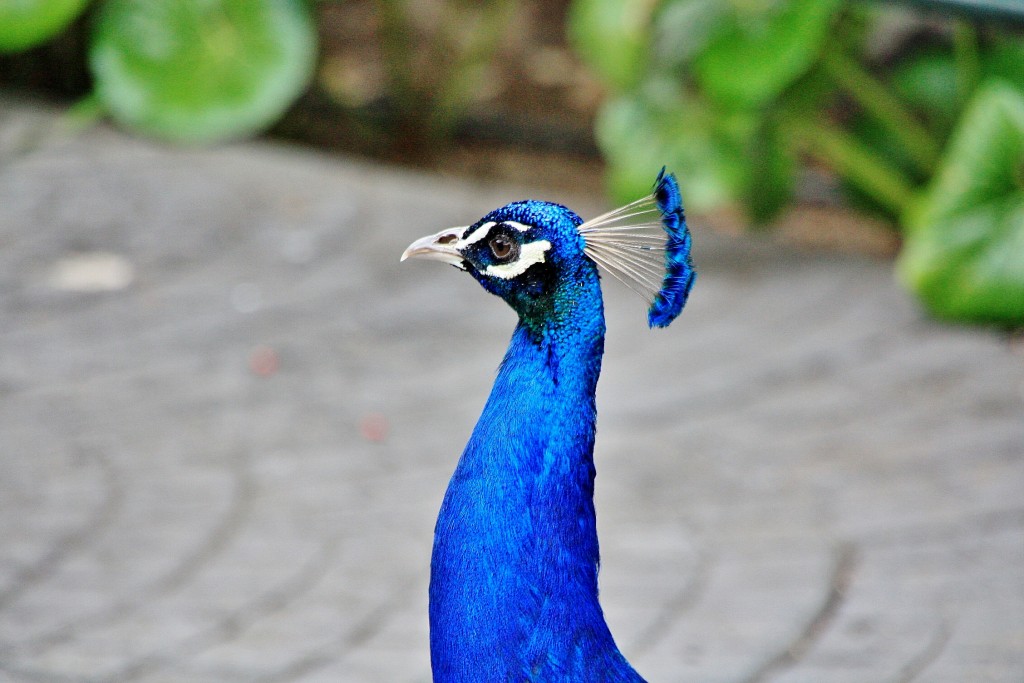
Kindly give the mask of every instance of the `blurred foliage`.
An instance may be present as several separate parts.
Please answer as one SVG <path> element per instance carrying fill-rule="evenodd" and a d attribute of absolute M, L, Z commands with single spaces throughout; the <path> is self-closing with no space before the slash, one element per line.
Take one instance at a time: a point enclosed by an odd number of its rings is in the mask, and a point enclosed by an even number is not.
<path fill-rule="evenodd" d="M 0 52 L 13 52 L 27 49 L 50 39 L 63 30 L 82 12 L 89 0 L 0 0 Z"/>
<path fill-rule="evenodd" d="M 516 5 L 512 0 L 492 0 L 482 3 L 475 0 L 447 0 L 436 4 L 433 21 L 420 17 L 409 0 L 375 0 L 379 23 L 379 43 L 382 50 L 393 122 L 389 129 L 396 143 L 407 155 L 416 156 L 429 152 L 451 136 L 474 91 L 478 89 L 493 58 Z"/>
<path fill-rule="evenodd" d="M 73 110 L 80 123 L 101 114 L 110 114 L 119 124 L 142 133 L 178 143 L 202 144 L 249 135 L 273 125 L 309 86 L 317 65 L 317 28 L 314 13 L 331 16 L 326 6 L 347 4 L 337 0 L 95 0 L 0 0 L 0 53 L 25 51 L 57 38 L 82 16 L 88 28 L 86 52 L 92 95 Z M 369 151 L 407 160 L 427 157 L 449 141 L 476 92 L 486 88 L 487 71 L 513 19 L 518 4 L 512 0 L 479 3 L 472 0 L 370 0 L 362 4 L 372 12 L 372 18 L 358 17 L 375 31 L 359 60 L 333 68 L 318 86 L 339 107 L 326 116 L 347 120 L 337 127 L 369 143 Z M 368 98 L 355 91 L 368 84 L 351 82 L 366 74 L 365 64 L 379 65 L 382 76 Z"/>
<path fill-rule="evenodd" d="M 899 275 L 937 316 L 1024 325 L 1024 149 L 1021 112 L 1024 93 L 1024 39 L 1005 26 L 930 18 L 918 33 L 893 40 L 894 10 L 882 4 L 850 0 L 571 0 L 567 29 L 573 46 L 608 92 L 596 120 L 595 135 L 608 163 L 608 185 L 619 200 L 629 200 L 648 192 L 651 170 L 667 163 L 684 176 L 688 207 L 700 210 L 731 203 L 743 207 L 755 225 L 770 224 L 794 199 L 806 167 L 827 168 L 837 179 L 852 206 L 886 218 L 903 233 Z M 86 14 L 91 95 L 72 111 L 81 117 L 108 114 L 129 129 L 180 143 L 208 143 L 252 134 L 275 123 L 311 82 L 318 52 L 312 0 L 0 0 L 0 52 L 21 52 L 49 41 Z M 439 153 L 479 104 L 506 84 L 491 83 L 498 73 L 515 82 L 517 72 L 495 62 L 509 36 L 522 28 L 513 0 L 368 0 L 370 44 L 357 43 L 345 57 L 322 70 L 320 88 L 351 122 L 337 137 L 370 139 L 374 151 L 409 161 Z M 321 0 L 320 15 L 343 16 L 350 3 Z M 528 108 L 522 83 L 499 104 Z M 508 126 L 500 111 L 490 126 Z M 878 50 L 879 37 L 896 45 Z"/>
<path fill-rule="evenodd" d="M 317 40 L 311 9 L 306 0 L 98 0 L 88 46 L 88 59 L 94 82 L 94 95 L 75 112 L 108 113 L 123 126 L 160 138 L 182 143 L 206 143 L 244 136 L 270 126 L 303 91 L 314 73 Z M 31 48 L 53 37 L 86 10 L 87 0 L 0 0 L 0 50 L 15 51 Z"/>
<path fill-rule="evenodd" d="M 688 205 L 699 210 L 734 202 L 742 206 L 756 225 L 770 223 L 793 199 L 802 165 L 812 163 L 825 166 L 838 177 L 856 207 L 882 214 L 902 230 L 905 244 L 898 271 L 933 313 L 945 317 L 1019 325 L 1024 321 L 1024 39 L 1004 28 L 951 21 L 929 41 L 906 42 L 893 58 L 877 64 L 869 48 L 891 10 L 876 5 L 835 0 L 573 0 L 569 31 L 575 49 L 605 83 L 610 95 L 598 117 L 596 135 L 609 164 L 609 186 L 619 200 L 648 192 L 650 169 L 667 162 L 685 178 Z"/>
<path fill-rule="evenodd" d="M 919 203 L 906 216 L 907 240 L 898 265 L 902 279 L 917 291 L 937 315 L 1019 322 L 1024 294 L 1024 92 L 1002 80 L 986 83 L 972 99 L 936 175 Z"/>

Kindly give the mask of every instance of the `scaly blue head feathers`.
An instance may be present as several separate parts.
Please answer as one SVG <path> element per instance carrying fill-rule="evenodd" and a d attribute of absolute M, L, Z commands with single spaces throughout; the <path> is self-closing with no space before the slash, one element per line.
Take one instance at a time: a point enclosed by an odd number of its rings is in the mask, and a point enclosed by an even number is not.
<path fill-rule="evenodd" d="M 463 265 L 487 291 L 499 296 L 509 303 L 528 327 L 538 329 L 554 314 L 560 298 L 557 294 L 560 285 L 579 280 L 583 242 L 577 229 L 582 220 L 568 208 L 552 203 L 529 200 L 509 204 L 486 215 L 463 233 L 461 252 L 465 259 Z"/>

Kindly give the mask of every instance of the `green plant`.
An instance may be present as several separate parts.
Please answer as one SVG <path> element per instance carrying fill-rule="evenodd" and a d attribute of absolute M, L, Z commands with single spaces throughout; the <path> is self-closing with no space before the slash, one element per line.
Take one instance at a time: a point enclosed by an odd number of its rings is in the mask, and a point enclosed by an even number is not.
<path fill-rule="evenodd" d="M 123 126 L 149 135 L 181 143 L 207 143 L 249 135 L 272 124 L 306 87 L 314 71 L 317 35 L 307 0 L 102 0 L 97 3 L 88 46 L 89 65 L 94 79 L 94 95 L 76 112 L 108 113 Z M 84 11 L 88 0 L 0 0 L 0 49 L 19 50 L 35 46 L 59 32 Z"/>
<path fill-rule="evenodd" d="M 83 10 L 89 0 L 0 0 L 0 52 L 14 52 L 26 49 L 46 41 L 67 27 Z"/>
<path fill-rule="evenodd" d="M 439 0 L 431 3 L 411 0 L 373 0 L 374 18 L 374 35 L 379 54 L 370 57 L 379 59 L 380 73 L 379 91 L 366 101 L 350 97 L 340 79 L 322 84 L 326 93 L 342 107 L 345 117 L 360 122 L 360 135 L 371 141 L 376 154 L 384 150 L 396 158 L 422 160 L 437 154 L 450 140 L 473 98 L 491 74 L 487 71 L 502 45 L 516 9 L 514 0 L 492 0 L 483 3 L 472 0 Z"/>
<path fill-rule="evenodd" d="M 906 51 L 883 69 L 865 57 L 875 24 L 886 10 L 843 0 L 574 0 L 569 33 L 578 52 L 606 83 L 610 95 L 600 114 L 595 133 L 608 161 L 610 189 L 621 199 L 643 191 L 650 167 L 668 162 L 684 174 L 688 205 L 700 211 L 729 202 L 741 204 L 755 224 L 769 223 L 792 199 L 801 165 L 813 160 L 835 172 L 857 206 L 885 215 L 904 231 L 906 248 L 899 265 L 904 280 L 934 313 L 947 317 L 1019 325 L 1024 322 L 1024 214 L 1014 208 L 1024 203 L 1024 148 L 1018 144 L 1016 98 L 1024 98 L 1024 42 L 1005 31 L 990 29 L 982 36 L 968 22 L 950 22 L 949 32 L 921 48 Z M 998 197 L 979 195 L 978 182 Z"/>
<path fill-rule="evenodd" d="M 935 176 L 916 205 L 906 213 L 906 241 L 898 265 L 899 275 L 919 294 L 933 312 L 944 317 L 1002 321 L 1020 321 L 1024 290 L 1024 93 L 1005 82 L 995 81 L 985 84 L 970 103 Z"/>

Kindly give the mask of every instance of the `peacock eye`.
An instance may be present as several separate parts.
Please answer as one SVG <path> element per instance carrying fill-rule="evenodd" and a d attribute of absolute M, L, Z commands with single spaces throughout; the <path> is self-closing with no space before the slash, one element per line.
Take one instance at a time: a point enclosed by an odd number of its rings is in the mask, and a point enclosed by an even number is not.
<path fill-rule="evenodd" d="M 488 244 L 495 259 L 499 262 L 507 262 L 513 258 L 516 244 L 513 240 L 506 236 L 502 235 L 497 235 L 490 240 Z"/>

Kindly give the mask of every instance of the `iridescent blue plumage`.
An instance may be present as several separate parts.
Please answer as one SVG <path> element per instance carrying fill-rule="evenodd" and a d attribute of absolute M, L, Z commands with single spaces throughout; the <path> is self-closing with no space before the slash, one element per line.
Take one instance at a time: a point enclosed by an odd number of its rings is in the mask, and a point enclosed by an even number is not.
<path fill-rule="evenodd" d="M 598 602 L 598 545 L 593 497 L 595 471 L 593 457 L 596 419 L 595 396 L 604 347 L 605 322 L 597 259 L 590 258 L 582 220 L 566 207 L 546 202 L 526 201 L 503 206 L 469 227 L 449 229 L 415 242 L 404 254 L 445 261 L 471 273 L 487 290 L 503 298 L 520 317 L 487 402 L 452 477 L 437 520 L 430 580 L 430 642 L 435 682 L 546 681 L 642 681 L 617 648 Z M 689 243 L 673 178 L 659 176 L 658 208 L 666 217 L 669 244 L 665 250 L 668 268 L 658 320 L 667 325 L 681 309 L 693 277 L 688 258 Z M 686 268 L 672 271 L 678 261 Z"/>
<path fill-rule="evenodd" d="M 668 236 L 665 248 L 665 273 L 662 286 L 651 305 L 648 314 L 649 326 L 654 327 L 664 327 L 671 323 L 680 313 L 686 302 L 695 277 L 690 254 L 691 246 L 691 237 L 686 222 L 678 184 L 673 174 L 666 175 L 663 167 L 655 183 L 654 195 L 661 214 L 663 227 Z"/>

